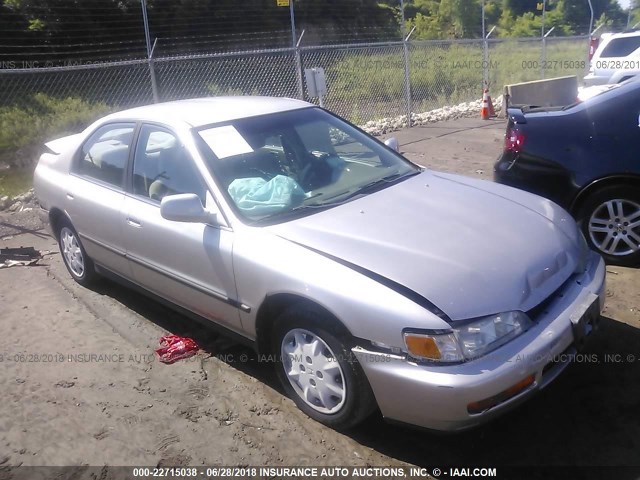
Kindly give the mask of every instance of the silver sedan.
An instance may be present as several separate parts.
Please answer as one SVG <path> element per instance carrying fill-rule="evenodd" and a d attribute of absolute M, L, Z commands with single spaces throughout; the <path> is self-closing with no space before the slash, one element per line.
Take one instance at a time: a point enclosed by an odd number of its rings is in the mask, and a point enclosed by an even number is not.
<path fill-rule="evenodd" d="M 273 359 L 285 391 L 308 416 L 340 430 L 353 426 L 378 409 L 386 419 L 439 430 L 459 431 L 487 420 L 522 402 L 557 377 L 596 326 L 603 306 L 605 271 L 601 257 L 590 251 L 570 215 L 546 199 L 493 183 L 425 170 L 401 157 L 394 142 L 385 145 L 325 110 L 297 100 L 256 97 L 218 97 L 153 105 L 112 114 L 98 121 L 79 134 L 49 142 L 35 172 L 35 190 L 72 278 L 86 286 L 100 274 L 136 286 L 196 318 L 214 324 Z"/>

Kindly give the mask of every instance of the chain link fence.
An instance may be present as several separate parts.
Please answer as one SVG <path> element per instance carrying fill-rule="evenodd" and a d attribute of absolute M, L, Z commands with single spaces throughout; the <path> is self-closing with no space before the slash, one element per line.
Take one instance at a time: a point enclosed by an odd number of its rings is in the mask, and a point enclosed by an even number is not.
<path fill-rule="evenodd" d="M 403 114 L 407 111 L 404 102 L 404 77 L 403 48 L 401 43 L 390 43 L 386 44 L 362 44 L 355 46 L 311 47 L 301 51 L 303 68 L 320 67 L 324 68 L 328 90 L 323 103 L 326 108 L 358 124 L 371 120 Z"/>
<path fill-rule="evenodd" d="M 280 49 L 264 51 L 213 55 L 197 57 L 184 57 L 155 60 L 154 65 L 159 85 L 159 96 L 163 101 L 210 96 L 233 95 L 257 95 L 298 97 L 295 56 L 294 49 Z"/>
<path fill-rule="evenodd" d="M 492 39 L 488 41 L 489 73 L 488 77 L 490 85 L 495 89 L 501 89 L 503 85 L 536 80 L 543 78 L 553 78 L 571 75 L 577 75 L 579 80 L 586 74 L 589 66 L 587 58 L 588 48 L 588 37 L 551 37 L 542 41 L 538 38 L 502 39 Z"/>
<path fill-rule="evenodd" d="M 409 52 L 409 59 L 412 111 L 417 113 L 440 107 L 479 99 L 482 95 L 483 73 L 484 64 L 483 59 L 483 45 L 482 40 L 461 40 L 455 42 L 433 41 L 411 42 Z"/>
<path fill-rule="evenodd" d="M 483 78 L 488 78 L 493 94 L 498 96 L 504 84 L 574 74 L 580 77 L 586 72 L 587 37 L 549 38 L 543 44 L 540 39 L 493 39 L 487 41 L 488 57 L 483 61 L 483 40 L 393 42 L 303 47 L 163 58 L 83 65 L 66 65 L 47 68 L 0 68 L 0 109 L 24 105 L 37 94 L 57 99 L 78 98 L 89 104 L 100 103 L 113 110 L 154 102 L 152 72 L 155 76 L 159 101 L 217 95 L 258 95 L 285 96 L 315 101 L 307 97 L 302 69 L 316 67 L 324 68 L 328 90 L 323 106 L 357 124 L 386 117 L 396 116 L 479 99 L 481 95 Z"/>

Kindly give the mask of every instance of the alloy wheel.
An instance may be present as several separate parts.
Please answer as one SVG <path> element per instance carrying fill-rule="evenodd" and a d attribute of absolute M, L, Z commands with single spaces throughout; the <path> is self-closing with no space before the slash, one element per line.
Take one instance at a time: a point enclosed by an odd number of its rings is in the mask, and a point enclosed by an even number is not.
<path fill-rule="evenodd" d="M 588 230 L 593 245 L 603 252 L 613 256 L 623 256 L 633 254 L 640 251 L 640 204 L 626 199 L 611 199 L 600 204 L 593 212 L 589 219 Z"/>
<path fill-rule="evenodd" d="M 75 233 L 67 227 L 63 227 L 60 232 L 60 235 L 62 247 L 62 252 L 69 268 L 76 277 L 83 277 L 85 270 L 85 266 L 84 257 L 79 242 Z"/>

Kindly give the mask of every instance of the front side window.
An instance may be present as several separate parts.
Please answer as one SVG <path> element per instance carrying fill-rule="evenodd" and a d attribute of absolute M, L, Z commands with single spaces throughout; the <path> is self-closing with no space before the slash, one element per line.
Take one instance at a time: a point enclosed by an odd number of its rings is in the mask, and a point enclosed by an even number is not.
<path fill-rule="evenodd" d="M 150 125 L 144 125 L 141 129 L 134 157 L 133 172 L 133 193 L 140 196 L 156 201 L 161 201 L 165 196 L 182 193 L 195 193 L 205 203 L 205 190 L 204 183 L 192 160 L 176 136 L 171 132 L 161 127 Z"/>
<path fill-rule="evenodd" d="M 110 124 L 99 128 L 84 144 L 74 170 L 78 173 L 117 187 L 122 188 L 124 177 L 124 173 L 127 162 L 135 128 L 135 124 Z"/>
<path fill-rule="evenodd" d="M 412 174 L 418 173 L 420 169 L 349 124 L 321 109 L 309 108 L 237 120 L 223 125 L 206 126 L 195 131 L 196 142 L 212 173 L 240 216 L 252 223 L 268 220 L 283 219 L 282 215 L 309 209 L 327 208 L 386 187 Z"/>

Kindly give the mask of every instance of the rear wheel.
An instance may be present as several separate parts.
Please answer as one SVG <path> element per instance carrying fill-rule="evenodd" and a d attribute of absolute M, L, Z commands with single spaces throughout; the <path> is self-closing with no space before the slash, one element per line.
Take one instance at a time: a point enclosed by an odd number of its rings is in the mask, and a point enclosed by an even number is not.
<path fill-rule="evenodd" d="M 610 186 L 597 191 L 588 198 L 578 213 L 578 218 L 584 234 L 591 247 L 598 252 L 610 263 L 627 266 L 633 266 L 640 263 L 640 191 L 636 188 L 628 186 Z"/>
<path fill-rule="evenodd" d="M 58 226 L 58 240 L 59 246 L 65 266 L 75 281 L 84 286 L 87 286 L 93 282 L 97 275 L 92 260 L 88 257 L 80 240 L 79 236 L 69 221 L 65 219 L 60 222 Z"/>
<path fill-rule="evenodd" d="M 375 400 L 367 379 L 359 364 L 350 351 L 348 336 L 335 336 L 326 330 L 334 330 L 325 315 L 308 308 L 300 307 L 292 307 L 277 319 L 272 344 L 273 351 L 279 355 L 276 367 L 278 376 L 287 394 L 303 412 L 312 418 L 332 428 L 343 430 L 354 426 L 366 419 L 376 408 Z"/>

